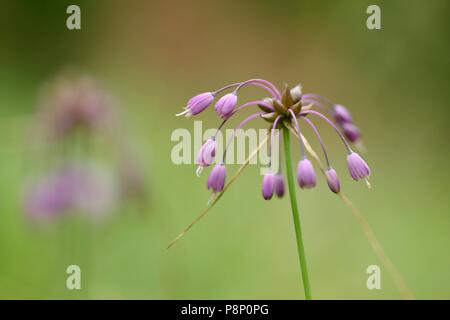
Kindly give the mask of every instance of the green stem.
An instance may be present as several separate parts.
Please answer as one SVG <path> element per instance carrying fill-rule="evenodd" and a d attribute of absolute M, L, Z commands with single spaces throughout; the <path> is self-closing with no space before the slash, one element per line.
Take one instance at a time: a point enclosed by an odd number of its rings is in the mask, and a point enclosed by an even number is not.
<path fill-rule="evenodd" d="M 307 264 L 306 259 L 302 236 L 301 226 L 295 190 L 294 178 L 292 167 L 291 158 L 290 139 L 290 135 L 289 130 L 285 127 L 283 127 L 283 137 L 285 153 L 286 167 L 286 172 L 289 192 L 296 236 L 296 240 L 297 244 L 299 261 L 300 265 L 303 282 L 305 297 L 308 301 L 312 299 L 311 290 L 307 268 Z"/>

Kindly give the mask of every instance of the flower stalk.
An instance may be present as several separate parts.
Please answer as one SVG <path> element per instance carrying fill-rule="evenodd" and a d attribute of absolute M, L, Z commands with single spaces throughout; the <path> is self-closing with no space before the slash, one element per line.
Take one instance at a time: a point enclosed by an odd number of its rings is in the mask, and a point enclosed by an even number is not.
<path fill-rule="evenodd" d="M 289 129 L 283 126 L 283 136 L 286 164 L 286 173 L 289 193 L 293 217 L 295 230 L 299 261 L 305 294 L 305 298 L 308 300 L 312 299 L 311 289 L 308 272 L 304 245 L 302 237 L 301 225 L 296 196 L 295 191 L 295 186 L 293 178 L 293 173 L 291 160 L 290 137 Z"/>

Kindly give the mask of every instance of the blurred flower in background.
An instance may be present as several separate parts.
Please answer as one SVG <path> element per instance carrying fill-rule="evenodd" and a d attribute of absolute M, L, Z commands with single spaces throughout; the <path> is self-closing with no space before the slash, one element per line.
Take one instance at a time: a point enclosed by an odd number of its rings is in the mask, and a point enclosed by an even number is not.
<path fill-rule="evenodd" d="M 137 164 L 137 160 L 122 135 L 118 136 L 119 126 L 116 115 L 116 102 L 108 93 L 99 88 L 91 77 L 64 74 L 44 86 L 40 98 L 33 128 L 32 136 L 44 143 L 42 148 L 38 150 L 38 157 L 43 159 L 44 166 L 33 171 L 33 178 L 25 184 L 24 207 L 27 217 L 34 221 L 47 222 L 54 219 L 76 214 L 87 217 L 92 221 L 103 220 L 115 212 L 128 201 L 143 201 L 145 197 L 143 172 Z"/>
<path fill-rule="evenodd" d="M 43 220 L 76 212 L 84 213 L 93 218 L 100 218 L 113 211 L 120 195 L 118 191 L 119 186 L 112 172 L 106 167 L 101 167 L 87 162 L 83 163 L 66 164 L 46 174 L 27 189 L 25 197 L 25 206 L 26 212 L 31 219 Z"/>
<path fill-rule="evenodd" d="M 63 139 L 68 138 L 79 130 L 86 130 L 93 134 L 97 131 L 101 131 L 110 130 L 114 123 L 113 116 L 114 102 L 112 97 L 107 93 L 97 87 L 94 80 L 87 76 L 75 77 L 64 76 L 44 86 L 38 106 L 38 112 L 42 122 L 43 129 L 54 138 L 59 139 Z"/>
<path fill-rule="evenodd" d="M 341 147 L 327 144 L 331 158 L 343 156 L 335 165 L 342 191 L 351 195 L 418 299 L 450 298 L 450 280 L 444 276 L 449 268 L 450 216 L 447 163 L 450 153 L 447 142 L 450 93 L 447 30 L 450 1 L 378 1 L 382 11 L 382 30 L 367 30 L 366 23 L 368 1 L 288 1 L 280 5 L 276 1 L 173 1 L 80 1 L 82 30 L 66 30 L 66 1 L 2 1 L 0 97 L 0 197 L 0 296 L 4 298 L 81 298 L 89 286 L 92 298 L 163 299 L 299 299 L 297 260 L 287 244 L 295 235 L 287 229 L 291 217 L 277 214 L 289 206 L 288 201 L 261 201 L 261 178 L 257 166 L 250 166 L 240 180 L 240 186 L 229 191 L 232 200 L 245 192 L 246 201 L 226 201 L 215 207 L 215 219 L 207 219 L 188 239 L 170 251 L 162 250 L 177 230 L 182 229 L 209 196 L 203 181 L 193 179 L 193 172 L 168 160 L 172 145 L 168 141 L 173 129 L 187 126 L 183 119 L 172 117 L 190 94 L 237 79 L 266 75 L 279 84 L 306 78 L 310 92 L 327 93 L 327 97 L 351 111 L 351 122 L 360 129 L 361 139 L 370 146 L 369 164 L 378 170 L 372 181 L 377 187 L 368 192 L 350 180 Z M 315 296 L 320 299 L 396 299 L 400 296 L 382 268 L 382 290 L 367 290 L 365 271 L 377 259 L 346 207 L 335 196 L 324 196 L 328 186 L 323 179 L 315 192 L 303 192 L 301 202 L 307 212 L 305 225 L 314 277 Z M 115 215 L 102 215 L 104 223 L 94 225 L 93 240 L 89 239 L 87 214 L 76 211 L 45 220 L 31 220 L 24 212 L 26 195 L 53 173 L 85 165 L 92 171 L 110 172 L 115 182 L 120 175 L 118 199 L 113 206 Z M 51 110 L 43 107 L 63 85 L 69 89 L 82 82 L 90 84 L 81 86 L 106 95 L 111 103 L 109 121 L 103 120 L 73 134 L 58 135 L 51 125 Z M 92 242 L 95 261 L 91 282 L 84 278 L 81 292 L 69 291 L 64 287 L 67 265 L 77 263 L 84 240 Z M 52 79 L 54 72 L 67 65 L 82 67 L 108 90 L 102 90 L 91 77 L 64 73 Z M 196 116 L 213 127 L 219 120 L 212 109 Z M 334 138 L 332 129 L 319 125 L 324 142 Z M 37 223 L 24 225 L 24 221 L 49 221 L 38 229 L 51 232 L 29 232 Z M 256 92 L 242 91 L 238 103 L 259 97 Z M 136 206 L 150 193 L 147 210 Z M 316 98 L 329 109 L 324 113 L 333 119 L 332 106 Z M 330 173 L 327 181 L 337 191 L 336 179 Z M 191 156 L 196 155 L 199 145 L 191 145 Z M 238 119 L 233 118 L 226 124 L 235 127 Z M 321 148 L 317 140 L 312 138 L 312 147 Z M 420 134 L 412 136 L 412 128 L 420 128 Z M 146 220 L 134 213 L 148 213 Z M 82 275 L 90 274 L 81 263 Z M 37 87 L 43 90 L 37 101 Z M 345 134 L 354 132 L 348 124 Z M 315 134 L 308 127 L 304 134 Z"/>

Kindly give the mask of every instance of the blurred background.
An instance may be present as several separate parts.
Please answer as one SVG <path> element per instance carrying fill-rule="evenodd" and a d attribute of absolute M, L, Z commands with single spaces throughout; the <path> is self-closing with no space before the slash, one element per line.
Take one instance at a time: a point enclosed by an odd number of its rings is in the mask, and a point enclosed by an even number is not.
<path fill-rule="evenodd" d="M 349 107 L 362 133 L 367 152 L 363 155 L 373 170 L 371 191 L 346 175 L 345 153 L 333 132 L 321 124 L 320 128 L 342 180 L 342 188 L 366 217 L 391 260 L 395 264 L 417 299 L 450 299 L 450 253 L 450 213 L 448 160 L 449 73 L 448 15 L 450 4 L 447 0 L 341 1 L 205 1 L 7 1 L 0 3 L 0 298 L 195 299 L 303 299 L 289 199 L 266 201 L 261 198 L 259 166 L 250 166 L 210 213 L 170 250 L 165 249 L 170 241 L 204 209 L 210 193 L 205 188 L 207 172 L 197 179 L 194 165 L 174 165 L 170 159 L 172 130 L 180 127 L 193 131 L 193 120 L 174 116 L 192 95 L 258 76 L 279 85 L 302 83 L 305 92 L 317 92 Z M 382 266 L 382 290 L 366 289 L 367 265 L 381 265 L 352 214 L 322 181 L 315 190 L 297 190 L 313 293 L 316 299 L 397 299 L 401 297 Z M 67 156 L 78 163 L 93 162 L 106 170 L 115 182 L 130 168 L 139 185 L 139 196 L 127 197 L 124 192 L 103 194 L 111 212 L 101 221 L 72 214 L 60 219 L 35 219 L 26 211 L 28 186 L 55 180 L 47 178 L 66 165 Z M 113 96 L 114 123 L 99 134 L 95 129 L 88 147 L 85 138 L 53 140 L 41 132 L 49 128 L 39 104 L 48 95 L 46 87 L 58 85 L 67 74 L 94 79 L 86 90 L 96 96 Z M 382 30 L 366 29 L 366 9 L 371 3 L 381 6 Z M 66 267 L 72 264 L 80 265 L 82 290 L 66 290 Z M 77 3 L 81 9 L 81 30 L 66 29 L 66 7 Z M 216 127 L 219 121 L 211 108 L 198 116 L 205 128 Z M 262 96 L 258 89 L 244 90 L 241 100 Z M 78 204 L 69 211 L 92 207 Z M 254 126 L 266 127 L 266 123 L 254 122 Z"/>

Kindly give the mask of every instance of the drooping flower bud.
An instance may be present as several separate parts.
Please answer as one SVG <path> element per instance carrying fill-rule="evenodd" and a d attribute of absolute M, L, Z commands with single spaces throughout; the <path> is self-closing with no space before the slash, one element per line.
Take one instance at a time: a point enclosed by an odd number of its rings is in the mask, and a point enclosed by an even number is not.
<path fill-rule="evenodd" d="M 333 168 L 329 168 L 325 173 L 327 180 L 328 185 L 331 191 L 335 193 L 339 193 L 340 191 L 340 182 L 338 176 L 336 172 Z"/>
<path fill-rule="evenodd" d="M 263 178 L 262 185 L 262 194 L 264 199 L 266 200 L 270 200 L 272 197 L 274 192 L 274 188 L 275 178 L 273 174 L 269 172 L 270 173 L 265 174 Z"/>
<path fill-rule="evenodd" d="M 311 188 L 315 186 L 316 184 L 316 175 L 312 164 L 311 161 L 306 158 L 303 159 L 298 162 L 297 173 L 297 179 L 298 183 L 301 188 Z"/>
<path fill-rule="evenodd" d="M 365 161 L 356 153 L 352 152 L 347 156 L 347 160 L 348 168 L 350 174 L 354 180 L 357 180 L 369 177 L 371 173 L 371 171 L 369 167 Z"/>
<path fill-rule="evenodd" d="M 212 163 L 214 159 L 216 150 L 216 142 L 215 140 L 210 138 L 203 144 L 198 153 L 197 159 L 196 162 L 199 166 L 204 167 L 210 166 Z"/>
<path fill-rule="evenodd" d="M 230 116 L 236 106 L 237 102 L 237 96 L 234 92 L 225 95 L 219 99 L 215 106 L 215 110 L 220 117 L 222 118 L 226 118 Z"/>
<path fill-rule="evenodd" d="M 184 109 L 186 110 L 180 113 L 176 116 L 184 115 L 187 117 L 198 114 L 199 113 L 206 109 L 211 103 L 214 99 L 214 94 L 210 92 L 204 92 L 206 93 L 199 94 L 191 98 L 188 102 L 185 108 Z"/>
<path fill-rule="evenodd" d="M 112 211 L 118 197 L 119 191 L 113 173 L 100 167 L 91 166 L 86 163 L 78 163 L 76 164 L 67 164 L 63 167 L 58 169 L 30 188 L 26 195 L 25 202 L 27 214 L 34 219 L 41 219 L 45 220 L 49 218 L 63 215 L 77 210 L 81 213 L 86 214 L 93 218 L 104 216 Z"/>
<path fill-rule="evenodd" d="M 350 123 L 352 122 L 352 118 L 350 113 L 346 107 L 336 104 L 338 105 L 334 105 L 333 110 L 333 115 L 336 122 L 342 125 L 342 124 L 346 123 Z"/>
<path fill-rule="evenodd" d="M 223 190 L 225 183 L 226 173 L 226 169 L 224 165 L 222 164 L 217 164 L 212 170 L 208 178 L 207 184 L 207 188 L 212 190 L 214 192 L 220 192 Z"/>
<path fill-rule="evenodd" d="M 360 130 L 354 124 L 350 123 L 343 123 L 342 125 L 342 129 L 343 133 L 348 140 L 353 143 L 359 140 L 360 136 Z"/>
<path fill-rule="evenodd" d="M 285 185 L 283 176 L 281 174 L 277 174 L 275 175 L 274 188 L 275 194 L 280 198 L 282 198 L 284 196 L 285 190 Z"/>
<path fill-rule="evenodd" d="M 30 218 L 39 219 L 55 217 L 64 213 L 72 206 L 75 200 L 76 194 L 80 187 L 78 178 L 73 170 L 61 170 L 61 172 L 56 172 L 43 179 L 29 189 L 25 198 L 25 209 Z"/>

